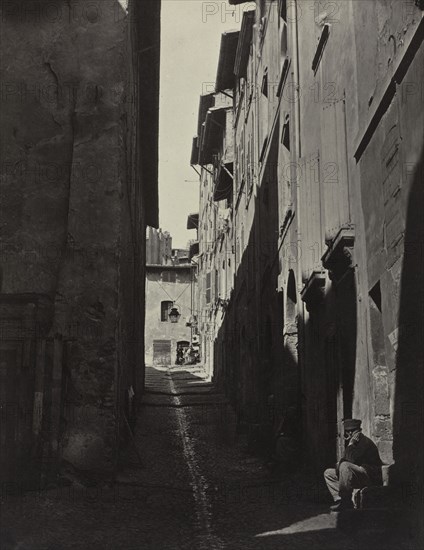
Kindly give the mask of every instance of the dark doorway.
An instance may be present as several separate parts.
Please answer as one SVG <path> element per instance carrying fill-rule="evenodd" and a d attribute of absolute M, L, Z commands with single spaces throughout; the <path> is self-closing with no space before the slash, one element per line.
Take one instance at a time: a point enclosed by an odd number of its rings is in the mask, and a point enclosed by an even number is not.
<path fill-rule="evenodd" d="M 184 364 L 185 359 L 185 354 L 189 347 L 190 347 L 190 343 L 187 341 L 178 341 L 177 344 L 176 354 L 176 358 L 175 363 L 178 364 Z"/>
<path fill-rule="evenodd" d="M 16 481 L 25 482 L 37 474 L 38 465 L 35 456 L 36 452 L 35 443 L 41 429 L 43 406 L 43 391 L 40 373 L 46 364 L 45 349 L 45 339 L 35 337 L 42 334 L 43 321 L 38 309 L 39 298 L 34 296 L 2 294 L 0 298 L 0 329 L 1 333 L 0 352 L 0 481 Z"/>
<path fill-rule="evenodd" d="M 355 373 L 356 353 L 357 320 L 356 305 L 356 286 L 354 273 L 353 269 L 349 269 L 338 283 L 336 287 L 337 315 L 337 322 L 339 357 L 341 372 L 341 381 L 342 391 L 341 397 L 343 401 L 342 408 L 343 418 L 352 418 L 353 394 Z"/>
<path fill-rule="evenodd" d="M 326 396 L 326 409 L 325 418 L 328 441 L 326 456 L 328 463 L 333 462 L 343 454 L 345 446 L 343 435 L 342 423 L 343 419 L 351 418 L 353 413 L 353 398 L 356 362 L 357 316 L 357 297 L 355 273 L 354 268 L 350 266 L 340 271 L 331 271 L 332 285 L 327 298 L 329 306 L 329 317 L 325 327 L 324 340 L 324 357 Z"/>
<path fill-rule="evenodd" d="M 32 408 L 33 404 L 30 393 L 28 391 L 33 382 L 31 375 L 34 369 L 28 368 L 23 368 L 23 346 L 21 342 L 2 342 L 0 350 L 0 481 L 18 480 L 27 469 L 30 455 Z"/>

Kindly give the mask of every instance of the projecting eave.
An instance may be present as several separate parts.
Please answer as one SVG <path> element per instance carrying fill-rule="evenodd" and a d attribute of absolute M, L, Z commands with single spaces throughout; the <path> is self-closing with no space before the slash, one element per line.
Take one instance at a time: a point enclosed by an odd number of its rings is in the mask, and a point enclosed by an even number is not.
<path fill-rule="evenodd" d="M 233 162 L 229 162 L 220 166 L 215 186 L 213 197 L 214 201 L 220 201 L 226 199 L 230 199 L 233 193 Z"/>
<path fill-rule="evenodd" d="M 199 220 L 199 213 L 191 213 L 193 214 L 189 214 L 187 220 L 187 229 L 189 230 L 198 228 Z"/>
<path fill-rule="evenodd" d="M 199 243 L 197 240 L 190 245 L 189 252 L 189 259 L 191 260 L 193 257 L 198 255 L 199 253 Z"/>
<path fill-rule="evenodd" d="M 209 156 L 220 149 L 222 144 L 222 138 L 225 127 L 227 107 L 222 107 L 218 108 L 213 108 L 208 111 L 206 117 L 201 147 L 206 156 Z"/>
<path fill-rule="evenodd" d="M 204 166 L 213 163 L 213 159 L 212 155 L 211 150 L 203 146 L 204 141 L 205 127 L 205 123 L 203 123 L 201 129 L 198 140 L 199 149 L 198 162 L 199 166 Z"/>
<path fill-rule="evenodd" d="M 205 94 L 200 96 L 198 112 L 197 136 L 201 135 L 202 124 L 205 122 L 206 114 L 210 108 L 214 107 L 215 103 L 215 97 L 213 92 L 209 94 Z"/>
<path fill-rule="evenodd" d="M 235 59 L 234 70 L 235 75 L 239 78 L 243 77 L 246 78 L 247 72 L 247 67 L 252 39 L 253 31 L 253 26 L 255 18 L 255 10 L 250 10 L 243 13 L 242 23 L 238 41 Z"/>
<path fill-rule="evenodd" d="M 217 74 L 215 86 L 215 91 L 218 92 L 234 88 L 235 81 L 234 68 L 235 59 L 239 36 L 239 31 L 229 31 L 222 34 Z"/>
<path fill-rule="evenodd" d="M 190 164 L 191 166 L 198 165 L 199 163 L 199 156 L 198 137 L 196 136 L 193 137 L 191 155 L 190 160 Z"/>

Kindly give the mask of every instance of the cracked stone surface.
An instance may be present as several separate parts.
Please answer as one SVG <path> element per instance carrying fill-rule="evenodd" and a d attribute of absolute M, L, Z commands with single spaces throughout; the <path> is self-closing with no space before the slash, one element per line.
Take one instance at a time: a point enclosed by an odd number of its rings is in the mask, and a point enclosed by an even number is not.
<path fill-rule="evenodd" d="M 240 436 L 236 436 L 235 417 L 228 403 L 203 376 L 199 368 L 147 368 L 147 388 L 134 440 L 143 463 L 139 462 L 133 447 L 129 445 L 121 457 L 122 468 L 113 484 L 85 487 L 75 481 L 72 487 L 53 488 L 48 491 L 13 496 L 3 492 L 2 513 L 2 550 L 16 548 L 29 550 L 66 549 L 192 549 L 302 549 L 311 546 L 325 550 L 378 549 L 415 550 L 418 546 L 391 531 L 388 538 L 370 528 L 348 534 L 337 529 L 338 515 L 328 513 L 328 497 L 323 487 L 298 475 L 273 479 L 260 460 L 247 454 Z M 193 405 L 189 400 L 193 386 L 205 389 L 197 394 L 198 403 Z"/>
<path fill-rule="evenodd" d="M 143 334 L 144 259 L 144 207 L 147 185 L 140 186 L 141 170 L 134 151 L 141 138 L 136 132 L 142 102 L 138 71 L 145 70 L 144 62 L 134 61 L 135 42 L 147 27 L 142 15 L 135 25 L 120 2 L 104 0 L 90 6 L 78 0 L 61 0 L 50 3 L 24 2 L 1 2 L 0 32 L 1 36 L 0 71 L 5 92 L 1 98 L 0 183 L 0 235 L 2 259 L 2 293 L 9 295 L 36 294 L 49 301 L 49 310 L 42 332 L 51 337 L 57 334 L 66 339 L 68 370 L 65 419 L 60 443 L 63 458 L 78 469 L 113 472 L 118 444 L 116 406 L 118 379 L 122 385 L 121 394 L 132 385 L 137 394 L 139 380 L 132 379 L 137 357 L 143 350 L 143 339 L 133 340 L 135 327 Z M 43 437 L 49 442 L 53 439 L 46 420 Z M 93 420 L 87 421 L 86 409 Z"/>

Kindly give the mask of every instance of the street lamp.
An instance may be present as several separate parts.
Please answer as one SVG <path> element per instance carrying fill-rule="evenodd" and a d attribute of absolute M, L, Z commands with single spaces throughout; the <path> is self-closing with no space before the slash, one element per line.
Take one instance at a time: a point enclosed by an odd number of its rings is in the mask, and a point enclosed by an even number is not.
<path fill-rule="evenodd" d="M 172 324 L 173 323 L 177 323 L 179 319 L 180 315 L 181 316 L 178 310 L 175 306 L 173 306 L 170 311 L 169 314 L 169 318 Z"/>

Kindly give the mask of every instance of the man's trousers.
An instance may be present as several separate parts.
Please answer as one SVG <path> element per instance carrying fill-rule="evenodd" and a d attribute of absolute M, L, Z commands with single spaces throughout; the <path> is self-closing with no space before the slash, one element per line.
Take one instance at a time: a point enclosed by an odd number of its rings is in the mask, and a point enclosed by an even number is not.
<path fill-rule="evenodd" d="M 324 478 L 328 488 L 335 502 L 341 499 L 351 499 L 352 495 L 353 489 L 360 489 L 365 487 L 371 485 L 370 479 L 364 468 L 349 462 L 341 462 L 339 469 L 339 476 L 337 476 L 335 469 L 327 469 L 324 473 Z"/>

